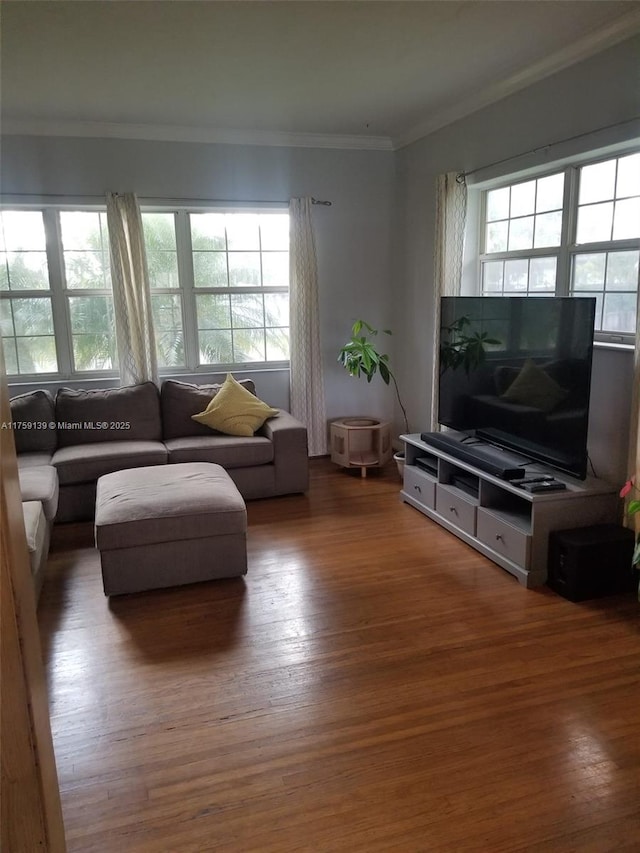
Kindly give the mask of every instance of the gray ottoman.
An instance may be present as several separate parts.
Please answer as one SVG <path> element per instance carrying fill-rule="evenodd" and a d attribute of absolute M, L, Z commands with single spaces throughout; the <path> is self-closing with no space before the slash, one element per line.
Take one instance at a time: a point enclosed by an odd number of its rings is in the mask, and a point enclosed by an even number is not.
<path fill-rule="evenodd" d="M 97 484 L 95 523 L 95 543 L 100 552 L 104 590 L 106 596 L 244 575 L 247 570 L 246 543 L 246 509 L 242 496 L 222 466 L 208 463 L 184 463 L 152 466 L 118 471 L 100 477 Z"/>

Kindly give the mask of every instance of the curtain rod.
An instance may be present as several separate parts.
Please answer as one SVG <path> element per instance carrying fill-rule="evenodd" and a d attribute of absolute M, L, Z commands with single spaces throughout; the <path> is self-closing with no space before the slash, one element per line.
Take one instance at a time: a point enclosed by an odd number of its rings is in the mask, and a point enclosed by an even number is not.
<path fill-rule="evenodd" d="M 482 166 L 475 169 L 461 172 L 456 175 L 456 183 L 464 183 L 467 177 L 481 171 L 531 155 L 547 150 L 555 146 L 583 138 L 599 132 L 623 126 L 638 121 L 640 116 L 636 116 L 627 120 L 600 127 L 595 129 L 542 145 L 538 147 L 519 154 L 496 161 Z"/>
<path fill-rule="evenodd" d="M 206 202 L 214 204 L 247 204 L 266 205 L 275 204 L 288 205 L 290 200 L 254 200 L 197 198 L 175 198 L 144 196 L 141 197 L 143 203 L 152 202 L 173 202 L 187 205 L 196 202 Z M 0 192 L 0 198 L 3 196 L 45 199 L 49 198 L 62 199 L 66 197 L 73 199 L 89 199 L 95 203 L 102 198 L 101 196 L 84 194 L 72 194 L 68 196 L 54 193 L 24 193 Z M 328 200 L 322 200 L 311 197 L 312 205 L 332 206 L 332 202 Z"/>

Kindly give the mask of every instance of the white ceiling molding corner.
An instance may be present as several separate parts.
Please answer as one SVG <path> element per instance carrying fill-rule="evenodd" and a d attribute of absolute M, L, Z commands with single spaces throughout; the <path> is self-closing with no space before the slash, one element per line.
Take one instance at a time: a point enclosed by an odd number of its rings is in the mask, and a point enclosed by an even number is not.
<path fill-rule="evenodd" d="M 439 111 L 416 125 L 406 133 L 392 140 L 394 150 L 403 148 L 429 135 L 434 132 L 564 69 L 589 58 L 631 37 L 640 31 L 640 7 L 630 12 L 549 56 L 500 82 L 492 85 L 444 110 Z"/>

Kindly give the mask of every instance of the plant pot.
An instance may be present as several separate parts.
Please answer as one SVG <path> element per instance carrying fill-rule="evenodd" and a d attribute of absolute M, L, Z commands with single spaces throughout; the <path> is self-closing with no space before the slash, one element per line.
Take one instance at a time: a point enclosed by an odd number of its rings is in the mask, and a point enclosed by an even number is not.
<path fill-rule="evenodd" d="M 393 457 L 397 467 L 399 476 L 403 481 L 405 460 L 405 455 L 404 451 L 394 453 Z"/>

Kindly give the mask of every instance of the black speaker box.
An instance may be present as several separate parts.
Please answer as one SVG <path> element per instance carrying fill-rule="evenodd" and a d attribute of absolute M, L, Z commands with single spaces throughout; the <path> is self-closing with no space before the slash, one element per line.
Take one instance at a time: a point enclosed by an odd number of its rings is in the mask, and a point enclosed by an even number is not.
<path fill-rule="evenodd" d="M 549 537 L 549 548 L 547 585 L 556 592 L 571 601 L 576 602 L 630 591 L 637 586 L 637 576 L 631 565 L 635 541 L 634 533 L 629 529 L 615 525 L 595 525 L 595 526 L 552 532 Z"/>

